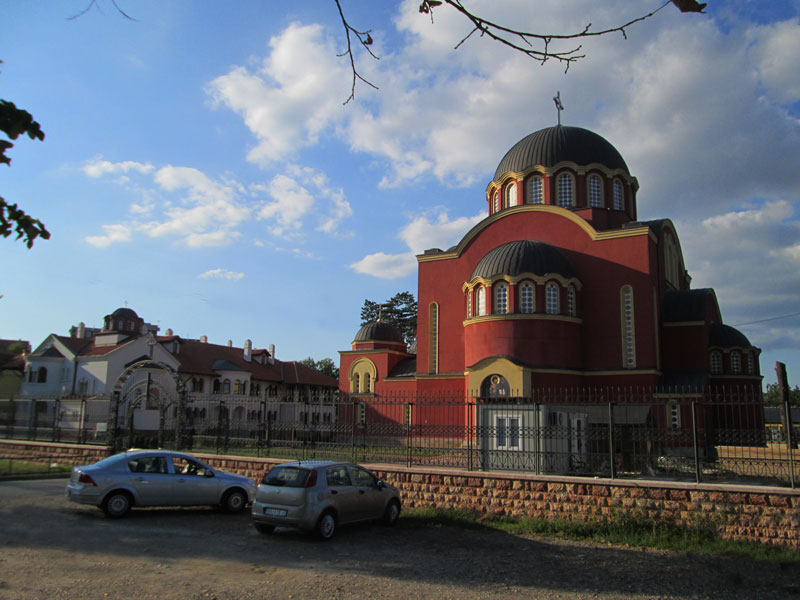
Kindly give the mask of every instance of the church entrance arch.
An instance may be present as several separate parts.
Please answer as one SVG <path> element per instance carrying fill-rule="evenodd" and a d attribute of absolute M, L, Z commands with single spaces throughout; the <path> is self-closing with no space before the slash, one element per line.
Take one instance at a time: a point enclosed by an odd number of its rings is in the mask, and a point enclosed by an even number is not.
<path fill-rule="evenodd" d="M 174 442 L 176 448 L 180 448 L 185 414 L 185 387 L 177 371 L 166 363 L 150 358 L 142 358 L 126 366 L 111 387 L 110 418 L 112 429 L 111 443 L 115 450 L 121 450 L 138 445 L 164 447 L 168 439 Z"/>

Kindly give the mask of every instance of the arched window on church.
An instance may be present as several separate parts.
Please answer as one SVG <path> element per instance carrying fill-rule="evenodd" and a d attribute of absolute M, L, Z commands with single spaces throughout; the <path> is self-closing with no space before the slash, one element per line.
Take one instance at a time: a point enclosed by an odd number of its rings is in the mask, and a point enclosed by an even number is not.
<path fill-rule="evenodd" d="M 561 173 L 557 179 L 557 204 L 561 207 L 572 207 L 575 205 L 574 198 L 574 181 L 573 176 L 569 173 Z"/>
<path fill-rule="evenodd" d="M 468 289 L 466 294 L 467 300 L 467 318 L 471 318 L 473 315 L 473 289 Z"/>
<path fill-rule="evenodd" d="M 512 182 L 507 185 L 505 190 L 506 194 L 506 207 L 512 207 L 517 205 L 517 187 L 516 182 Z"/>
<path fill-rule="evenodd" d="M 710 368 L 711 374 L 717 375 L 722 374 L 723 370 L 722 361 L 722 353 L 716 350 L 711 352 L 710 357 Z"/>
<path fill-rule="evenodd" d="M 429 305 L 429 364 L 429 373 L 438 373 L 438 343 L 439 321 L 439 309 L 438 304 L 434 302 Z"/>
<path fill-rule="evenodd" d="M 222 393 L 225 394 L 230 394 L 231 390 L 231 381 L 228 379 L 224 379 L 222 385 Z"/>
<path fill-rule="evenodd" d="M 494 285 L 494 314 L 506 314 L 508 311 L 508 285 L 503 282 Z"/>
<path fill-rule="evenodd" d="M 739 351 L 733 351 L 730 356 L 731 370 L 731 374 L 741 374 L 741 355 Z"/>
<path fill-rule="evenodd" d="M 501 206 L 500 195 L 499 191 L 495 191 L 494 193 L 493 206 L 493 212 L 495 213 L 500 211 L 501 210 Z"/>
<path fill-rule="evenodd" d="M 559 285 L 553 282 L 547 284 L 545 292 L 546 310 L 547 314 L 559 314 L 560 310 L 559 303 Z"/>
<path fill-rule="evenodd" d="M 527 204 L 543 204 L 543 180 L 541 176 L 536 175 L 529 178 Z"/>
<path fill-rule="evenodd" d="M 483 286 L 478 287 L 476 303 L 477 301 L 477 315 L 482 316 L 486 314 L 486 288 Z"/>
<path fill-rule="evenodd" d="M 622 182 L 618 179 L 614 179 L 613 184 L 613 206 L 614 210 L 624 210 L 624 199 Z"/>
<path fill-rule="evenodd" d="M 620 294 L 620 308 L 621 312 L 623 364 L 624 368 L 635 368 L 636 364 L 635 343 L 634 312 L 634 305 L 633 288 L 628 285 L 621 287 Z"/>
<path fill-rule="evenodd" d="M 595 174 L 591 174 L 588 179 L 588 201 L 590 207 L 599 208 L 603 207 L 603 183 L 601 177 Z"/>
<path fill-rule="evenodd" d="M 372 389 L 371 381 L 371 377 L 369 373 L 365 373 L 363 379 L 363 387 L 360 391 L 363 393 L 371 393 Z"/>
<path fill-rule="evenodd" d="M 534 287 L 532 283 L 528 281 L 521 283 L 520 290 L 520 312 L 525 313 L 533 313 L 535 310 L 535 304 Z"/>
<path fill-rule="evenodd" d="M 754 357 L 752 352 L 747 353 L 747 375 L 755 375 L 755 362 Z"/>
<path fill-rule="evenodd" d="M 567 314 L 570 316 L 576 316 L 576 293 L 574 285 L 570 285 L 567 290 Z"/>

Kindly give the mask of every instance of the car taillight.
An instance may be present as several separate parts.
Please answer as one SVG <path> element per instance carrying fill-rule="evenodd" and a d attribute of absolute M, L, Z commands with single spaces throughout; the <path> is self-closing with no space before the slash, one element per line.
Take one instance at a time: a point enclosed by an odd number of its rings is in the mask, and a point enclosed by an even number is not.
<path fill-rule="evenodd" d="M 317 481 L 317 470 L 311 470 L 306 480 L 304 487 L 306 488 L 310 488 L 316 485 Z"/>
<path fill-rule="evenodd" d="M 90 475 L 89 475 L 85 473 L 81 473 L 78 480 L 79 483 L 95 486 L 96 486 L 96 484 Z"/>

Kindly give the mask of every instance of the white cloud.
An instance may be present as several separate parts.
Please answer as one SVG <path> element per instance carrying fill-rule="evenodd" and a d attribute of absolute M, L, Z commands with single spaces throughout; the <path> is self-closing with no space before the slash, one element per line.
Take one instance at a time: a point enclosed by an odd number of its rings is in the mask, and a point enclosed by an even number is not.
<path fill-rule="evenodd" d="M 109 246 L 114 243 L 125 242 L 131 241 L 133 234 L 133 227 L 125 224 L 114 224 L 110 225 L 101 225 L 105 234 L 93 236 L 86 236 L 84 239 L 90 244 L 99 248 L 104 248 Z"/>
<path fill-rule="evenodd" d="M 414 253 L 406 253 L 391 255 L 386 254 L 382 252 L 372 254 L 368 255 L 349 266 L 354 270 L 359 273 L 370 275 L 380 278 L 387 279 L 393 279 L 398 278 L 412 274 L 416 270 L 417 262 Z"/>
<path fill-rule="evenodd" d="M 223 105 L 240 114 L 259 143 L 248 154 L 248 160 L 264 165 L 293 156 L 299 148 L 316 142 L 321 131 L 344 116 L 343 101 L 349 93 L 348 84 L 350 74 L 344 62 L 338 59 L 336 46 L 323 37 L 322 27 L 318 25 L 302 25 L 294 23 L 270 41 L 270 52 L 257 72 L 251 73 L 241 66 L 233 68 L 228 74 L 218 77 L 209 84 L 208 91 L 217 106 Z"/>
<path fill-rule="evenodd" d="M 700 221 L 676 221 L 693 287 L 714 287 L 725 322 L 734 325 L 779 317 L 797 312 L 797 299 L 800 295 L 800 225 L 795 216 L 795 210 L 789 202 L 779 199 L 762 205 L 716 215 Z M 793 319 L 755 323 L 740 328 L 754 343 L 765 349 L 780 348 L 790 340 L 800 340 L 800 319 Z"/>
<path fill-rule="evenodd" d="M 98 178 L 110 174 L 125 174 L 134 171 L 142 174 L 146 174 L 152 172 L 154 168 L 152 164 L 133 161 L 124 161 L 115 163 L 105 160 L 99 157 L 86 162 L 82 168 L 83 172 L 88 176 L 94 178 Z"/>
<path fill-rule="evenodd" d="M 800 21 L 796 19 L 752 28 L 749 32 L 749 36 L 753 44 L 750 50 L 755 60 L 763 84 L 772 95 L 780 102 L 794 102 L 800 99 L 800 69 L 798 69 L 797 58 L 800 54 Z"/>
<path fill-rule="evenodd" d="M 217 279 L 238 280 L 244 278 L 244 273 L 225 270 L 226 269 L 217 268 L 205 272 L 199 275 L 198 278 L 211 279 Z"/>
<path fill-rule="evenodd" d="M 295 180 L 285 175 L 277 175 L 270 181 L 269 192 L 274 201 L 263 205 L 257 215 L 259 219 L 274 221 L 271 232 L 276 235 L 283 235 L 287 230 L 299 230 L 302 224 L 302 218 L 314 207 L 314 197 L 308 190 Z"/>
<path fill-rule="evenodd" d="M 397 254 L 388 254 L 381 252 L 370 254 L 349 266 L 357 272 L 385 279 L 394 279 L 412 274 L 417 268 L 416 256 L 431 248 L 447 249 L 455 244 L 476 224 L 486 216 L 481 214 L 473 217 L 461 217 L 451 221 L 446 211 L 442 211 L 432 222 L 427 216 L 421 216 L 414 219 L 399 232 L 398 236 L 409 248 L 409 252 Z"/>

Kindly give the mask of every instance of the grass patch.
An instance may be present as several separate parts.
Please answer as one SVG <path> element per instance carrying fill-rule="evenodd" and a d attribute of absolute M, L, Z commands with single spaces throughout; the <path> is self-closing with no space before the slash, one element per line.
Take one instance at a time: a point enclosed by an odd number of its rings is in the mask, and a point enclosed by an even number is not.
<path fill-rule="evenodd" d="M 62 464 L 48 460 L 36 461 L 13 458 L 0 458 L 0 476 L 17 475 L 31 475 L 47 473 L 59 473 L 68 472 L 72 469 L 71 465 L 66 464 Z"/>
<path fill-rule="evenodd" d="M 495 517 L 448 509 L 410 508 L 403 511 L 403 520 L 417 526 L 441 525 L 476 529 L 483 528 L 493 529 L 516 535 L 531 535 L 578 541 L 588 541 L 601 544 L 610 544 L 640 548 L 644 547 L 679 552 L 724 556 L 734 556 L 763 561 L 783 563 L 800 563 L 800 553 L 785 547 L 761 545 L 757 543 L 722 539 L 709 521 L 701 519 L 692 527 L 665 521 L 657 521 L 637 514 L 619 513 L 611 522 L 579 522 L 525 518 Z"/>

